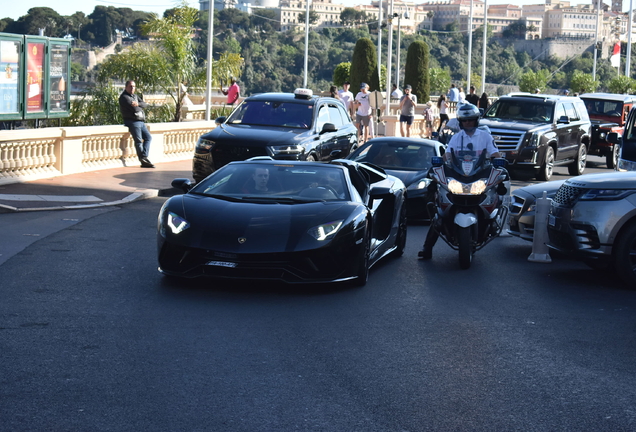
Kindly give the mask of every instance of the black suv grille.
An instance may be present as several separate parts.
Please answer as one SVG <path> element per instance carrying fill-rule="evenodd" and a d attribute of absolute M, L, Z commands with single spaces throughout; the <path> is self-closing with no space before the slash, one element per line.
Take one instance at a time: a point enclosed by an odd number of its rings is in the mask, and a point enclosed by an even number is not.
<path fill-rule="evenodd" d="M 576 187 L 571 186 L 563 184 L 558 190 L 554 198 L 553 197 L 554 202 L 564 207 L 572 207 L 577 201 L 579 197 L 585 193 L 587 189 Z"/>
<path fill-rule="evenodd" d="M 489 128 L 491 129 L 491 133 L 499 150 L 504 152 L 509 151 L 517 150 L 525 133 L 526 132 L 510 130 L 494 128 Z"/>

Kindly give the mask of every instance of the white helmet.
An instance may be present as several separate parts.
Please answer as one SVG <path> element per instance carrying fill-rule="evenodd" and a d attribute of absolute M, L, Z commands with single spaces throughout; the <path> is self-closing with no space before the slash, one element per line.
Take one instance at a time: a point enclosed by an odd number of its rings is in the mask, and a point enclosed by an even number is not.
<path fill-rule="evenodd" d="M 475 127 L 479 127 L 480 112 L 478 108 L 474 105 L 469 103 L 465 103 L 458 108 L 456 116 L 459 123 L 460 128 L 464 129 L 463 123 L 461 122 L 471 120 L 475 120 Z"/>

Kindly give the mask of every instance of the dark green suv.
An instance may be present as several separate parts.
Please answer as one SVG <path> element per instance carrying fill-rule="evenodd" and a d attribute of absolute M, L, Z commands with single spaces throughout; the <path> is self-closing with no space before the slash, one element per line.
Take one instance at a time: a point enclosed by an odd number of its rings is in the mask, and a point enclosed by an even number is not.
<path fill-rule="evenodd" d="M 550 180 L 555 165 L 567 165 L 570 175 L 581 175 L 585 169 L 591 136 L 591 123 L 584 102 L 578 97 L 538 94 L 516 93 L 501 97 L 485 112 L 480 124 L 488 127 L 502 155 L 509 163 L 508 169 L 513 176 L 522 173 L 529 173 L 544 181 Z"/>

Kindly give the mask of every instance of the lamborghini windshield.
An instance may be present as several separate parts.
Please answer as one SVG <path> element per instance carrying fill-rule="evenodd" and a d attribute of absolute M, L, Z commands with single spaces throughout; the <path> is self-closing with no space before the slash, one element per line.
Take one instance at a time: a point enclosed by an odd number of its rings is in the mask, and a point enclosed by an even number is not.
<path fill-rule="evenodd" d="M 274 201 L 283 203 L 292 202 L 351 200 L 344 171 L 339 166 L 321 165 L 307 163 L 293 164 L 266 164 L 254 162 L 229 164 L 202 181 L 193 189 L 191 193 L 219 198 L 224 198 L 234 201 L 238 199 L 243 200 Z"/>

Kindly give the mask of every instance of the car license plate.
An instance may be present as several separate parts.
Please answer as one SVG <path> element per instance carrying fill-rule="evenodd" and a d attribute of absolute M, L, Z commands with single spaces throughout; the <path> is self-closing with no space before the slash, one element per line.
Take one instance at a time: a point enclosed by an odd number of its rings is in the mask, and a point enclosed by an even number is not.
<path fill-rule="evenodd" d="M 554 227 L 556 226 L 556 217 L 553 215 L 548 215 L 548 225 Z"/>
<path fill-rule="evenodd" d="M 235 268 L 237 265 L 237 263 L 232 262 L 214 261 L 210 261 L 206 263 L 208 264 L 206 265 L 215 266 L 226 267 L 231 268 Z"/>

